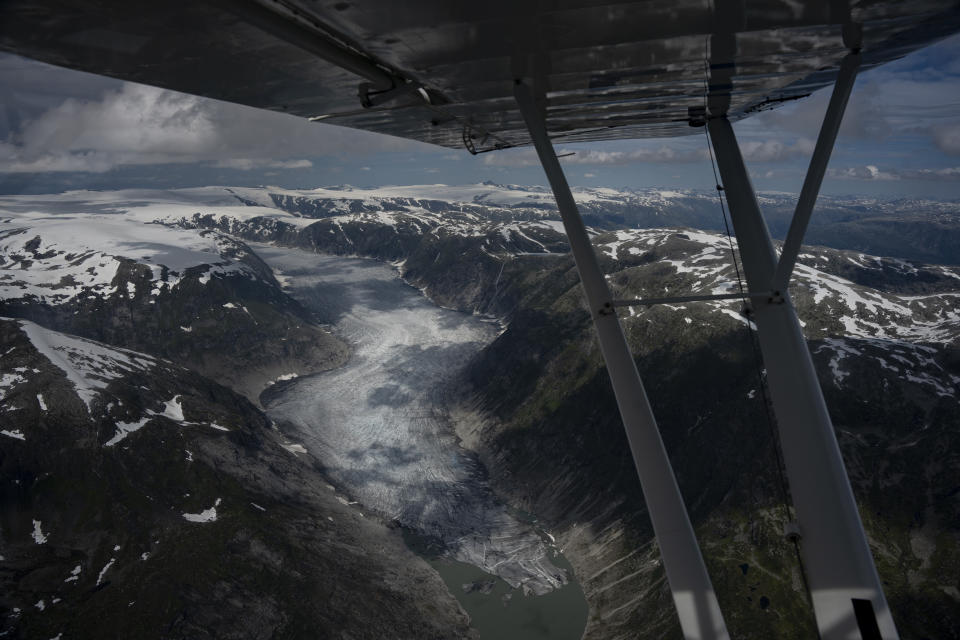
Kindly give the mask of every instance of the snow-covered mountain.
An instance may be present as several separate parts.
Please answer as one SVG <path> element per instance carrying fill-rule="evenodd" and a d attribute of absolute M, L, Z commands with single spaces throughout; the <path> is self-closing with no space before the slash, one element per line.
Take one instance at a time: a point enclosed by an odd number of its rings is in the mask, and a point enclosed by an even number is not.
<path fill-rule="evenodd" d="M 195 210 L 196 204 L 186 206 L 178 195 L 151 202 L 144 193 L 104 194 L 82 192 L 50 197 L 9 198 L 0 204 L 0 313 L 31 319 L 50 327 L 170 358 L 229 383 L 252 399 L 275 377 L 304 369 L 329 368 L 345 358 L 346 347 L 313 322 L 309 314 L 285 294 L 269 268 L 241 241 L 214 230 L 183 229 L 167 222 Z M 219 210 L 248 212 L 250 208 L 242 205 Z"/>
<path fill-rule="evenodd" d="M 258 227 L 265 233 L 274 233 L 279 226 L 289 231 L 297 231 L 324 217 L 405 225 L 447 226 L 454 233 L 475 233 L 474 226 L 485 223 L 559 219 L 551 193 L 544 188 L 488 183 L 469 185 L 424 185 L 365 188 L 346 186 L 296 190 L 271 187 L 208 187 L 172 190 L 75 191 L 51 196 L 7 196 L 0 198 L 0 210 L 22 217 L 33 211 L 37 216 L 113 212 L 142 221 L 170 221 L 199 215 L 215 215 L 250 230 Z M 915 199 L 885 200 L 876 198 L 820 196 L 807 238 L 812 243 L 861 252 L 943 264 L 957 264 L 960 253 L 960 206 L 957 202 Z M 691 190 L 576 188 L 572 192 L 587 223 L 597 229 L 684 227 L 711 230 L 723 230 L 723 219 L 717 193 Z M 759 198 L 775 238 L 785 234 L 795 205 L 795 195 L 776 192 L 762 192 Z"/>
<path fill-rule="evenodd" d="M 286 609 L 264 594 L 242 562 L 289 566 L 258 546 L 271 525 L 257 520 L 260 506 L 292 518 L 282 529 L 294 541 L 314 535 L 314 511 L 358 523 L 348 495 L 287 509 L 283 504 L 293 487 L 327 488 L 301 444 L 286 441 L 254 406 L 208 379 L 213 378 L 254 401 L 270 382 L 333 367 L 348 358 L 349 346 L 323 326 L 350 312 L 347 295 L 309 312 L 283 289 L 289 278 L 272 270 L 246 241 L 387 261 L 435 304 L 497 318 L 506 327 L 447 388 L 461 441 L 480 455 L 491 484 L 508 503 L 536 516 L 572 562 L 591 607 L 588 638 L 627 637 L 641 627 L 657 638 L 676 631 L 655 550 L 564 236 L 549 193 L 539 188 L 488 185 L 289 190 L 214 187 L 168 191 L 81 192 L 0 198 L 0 314 L 16 318 L 2 322 L 0 469 L 3 480 L 30 478 L 5 516 L 3 558 L 15 558 L 16 577 L 49 565 L 52 580 L 9 582 L 7 608 L 18 607 L 25 627 L 55 636 L 82 601 L 65 597 L 60 582 L 75 577 L 115 609 L 130 601 L 165 602 L 170 593 L 134 594 L 102 587 L 114 575 L 119 583 L 182 584 L 183 577 L 136 559 L 154 550 L 137 538 L 182 541 L 171 561 L 198 562 L 181 527 L 206 527 L 205 549 L 240 548 L 231 592 L 281 630 Z M 811 233 L 838 246 L 804 248 L 792 290 L 884 576 L 905 637 L 940 637 L 956 626 L 949 570 L 960 544 L 955 497 L 960 376 L 960 268 L 915 260 L 952 254 L 958 226 L 955 203 L 822 198 Z M 623 308 L 621 318 L 645 379 L 731 626 L 744 638 L 780 637 L 809 623 L 791 550 L 782 548 L 779 532 L 785 516 L 776 491 L 775 460 L 748 323 L 737 300 Z M 707 229 L 723 226 L 715 193 L 582 189 L 576 194 L 615 297 L 623 299 L 737 291 L 730 239 Z M 75 509 L 43 479 L 81 465 L 85 498 L 104 514 L 81 527 L 58 517 Z M 334 563 L 319 544 L 294 554 L 318 572 L 350 571 L 353 550 Z M 199 605 L 213 584 L 196 588 L 190 609 L 203 619 L 180 635 L 228 624 L 227 618 Z M 379 545 L 402 557 L 370 519 L 349 543 L 354 551 Z M 790 218 L 792 196 L 762 195 L 772 229 Z M 431 613 L 431 620 L 465 633 L 454 607 Z M 95 544 L 70 540 L 52 556 L 42 555 L 73 526 Z M 114 610 L 120 634 L 150 636 Z M 348 586 L 359 591 L 373 576 L 370 560 Z M 411 381 L 380 380 L 383 398 Z M 387 563 L 397 589 L 404 589 L 403 568 Z M 865 250 L 879 241 L 892 257 L 879 257 Z M 239 517 L 244 533 L 230 537 L 225 528 Z M 410 620 L 392 608 L 378 621 Z M 321 580 L 311 587 L 329 595 L 330 584 Z M 433 597 L 432 587 L 403 601 Z M 149 483 L 131 470 L 148 470 Z"/>
<path fill-rule="evenodd" d="M 251 630 L 264 629 L 289 637 L 315 637 L 316 629 L 334 629 L 358 638 L 367 635 L 441 638 L 468 637 L 467 621 L 437 576 L 393 534 L 346 502 L 249 401 L 212 381 L 165 360 L 46 329 L 28 321 L 1 318 L 0 327 L 0 522 L 0 607 L 4 612 L 0 633 L 23 638 L 79 638 L 250 637 Z M 370 603 L 368 615 L 347 617 L 332 602 L 336 598 Z M 435 604 L 428 618 L 416 619 L 408 613 L 427 601 Z"/>

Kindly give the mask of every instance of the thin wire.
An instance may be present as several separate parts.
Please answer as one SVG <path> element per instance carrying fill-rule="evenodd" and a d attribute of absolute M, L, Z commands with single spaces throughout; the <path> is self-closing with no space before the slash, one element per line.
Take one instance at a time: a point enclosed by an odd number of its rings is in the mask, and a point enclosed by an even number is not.
<path fill-rule="evenodd" d="M 778 438 L 773 423 L 773 418 L 770 412 L 766 383 L 763 373 L 762 358 L 750 327 L 751 322 L 749 313 L 745 313 L 747 319 L 746 334 L 751 350 L 755 366 L 757 371 L 758 385 L 776 460 L 776 468 L 781 498 L 788 516 L 792 518 L 792 506 L 788 496 L 788 492 Z M 738 287 L 741 294 L 741 301 L 746 312 L 749 312 L 749 303 L 738 263 L 736 252 L 733 243 L 722 188 L 718 180 L 717 185 L 717 194 L 720 205 L 732 260 L 736 274 Z M 710 156 L 715 178 L 718 178 L 713 156 L 709 134 L 704 126 Z"/>
<path fill-rule="evenodd" d="M 708 128 L 705 123 L 703 127 L 726 234 L 743 306 L 747 320 L 746 327 L 746 336 L 750 346 L 757 373 L 758 384 L 776 464 L 776 471 L 781 500 L 788 518 L 795 522 L 795 513 L 789 496 L 784 463 L 778 435 L 774 426 L 774 419 L 770 411 L 766 382 L 763 373 L 762 357 L 750 326 L 749 305 L 732 238 L 724 196 L 724 189 L 720 182 Z M 798 538 L 792 537 L 793 544 L 803 586 L 811 607 L 813 606 L 812 595 L 803 562 Z M 709 61 L 704 57 L 704 118 L 707 119 Z M 819 628 L 817 634 L 819 639 Z"/>

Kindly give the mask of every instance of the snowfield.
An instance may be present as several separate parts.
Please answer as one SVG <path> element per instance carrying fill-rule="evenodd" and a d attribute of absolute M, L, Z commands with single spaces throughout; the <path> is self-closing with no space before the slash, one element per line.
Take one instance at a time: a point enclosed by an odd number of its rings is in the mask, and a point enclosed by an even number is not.
<path fill-rule="evenodd" d="M 101 390 L 105 389 L 110 382 L 138 370 L 149 370 L 157 364 L 158 360 L 148 355 L 124 349 L 108 347 L 100 343 L 46 329 L 30 321 L 19 320 L 20 328 L 30 339 L 36 349 L 54 365 L 63 371 L 67 378 L 74 386 L 77 394 L 89 408 Z"/>
<path fill-rule="evenodd" d="M 105 403 L 102 394 L 113 381 L 121 380 L 135 373 L 152 373 L 159 367 L 172 367 L 171 363 L 140 352 L 110 346 L 91 340 L 47 329 L 27 320 L 0 317 L 0 320 L 15 322 L 36 351 L 62 372 L 78 397 L 83 401 L 91 415 L 108 416 L 114 402 Z M 130 435 L 143 428 L 155 418 L 165 418 L 184 427 L 207 427 L 219 431 L 230 430 L 213 422 L 192 422 L 184 417 L 181 396 L 177 395 L 162 403 L 162 410 L 144 409 L 141 414 L 130 421 L 114 420 L 114 435 L 102 445 L 106 447 L 113 447 Z M 4 367 L 0 363 L 0 378 L 7 387 L 0 386 L 0 401 L 4 400 L 8 392 L 20 384 L 31 382 L 34 376 L 41 373 L 40 369 L 12 368 L 13 373 L 1 371 Z M 0 434 L 18 440 L 28 440 L 30 435 L 19 430 L 3 429 Z M 38 394 L 37 398 L 42 410 L 47 411 L 42 396 Z M 7 407 L 6 411 L 17 409 Z M 0 411 L 4 410 L 0 403 Z"/>
<path fill-rule="evenodd" d="M 420 532 L 441 539 L 454 556 L 504 578 L 509 584 L 540 594 L 566 583 L 564 573 L 550 562 L 548 549 L 531 527 L 516 520 L 495 499 L 485 482 L 477 459 L 460 447 L 442 403 L 444 388 L 470 356 L 495 337 L 500 327 L 476 317 L 435 307 L 405 283 L 388 267 L 373 261 L 316 255 L 294 250 L 256 246 L 258 254 L 289 278 L 291 294 L 309 307 L 325 313 L 337 313 L 336 329 L 357 348 L 351 360 L 339 369 L 290 382 L 280 395 L 267 403 L 267 412 L 274 421 L 296 430 L 296 436 L 323 465 L 341 490 L 363 505 Z"/>
<path fill-rule="evenodd" d="M 244 263 L 236 262 L 238 244 L 217 232 L 176 229 L 156 224 L 146 224 L 133 220 L 110 220 L 99 217 L 61 220 L 7 220 L 0 223 L 0 252 L 6 259 L 0 267 L 0 296 L 6 299 L 33 297 L 52 305 L 61 304 L 84 295 L 109 296 L 119 291 L 114 282 L 123 261 L 128 260 L 151 267 L 154 295 L 163 287 L 175 287 L 188 268 L 205 266 L 201 281 L 215 275 L 237 273 L 253 278 L 252 272 Z M 133 295 L 128 281 L 121 294 Z"/>
<path fill-rule="evenodd" d="M 192 204 L 185 204 L 185 195 L 166 192 L 76 192 L 47 196 L 0 196 L 0 299 L 34 298 L 51 305 L 61 304 L 86 296 L 106 297 L 117 293 L 131 297 L 135 292 L 129 281 L 119 286 L 115 280 L 123 264 L 128 261 L 148 266 L 152 274 L 152 294 L 156 295 L 164 287 L 175 288 L 188 270 L 197 270 L 203 283 L 211 277 L 235 274 L 256 278 L 254 271 L 241 260 L 245 254 L 242 244 L 217 231 L 177 228 L 176 222 L 196 212 L 210 196 Z M 236 204 L 227 205 L 222 195 L 214 209 L 222 215 L 291 217 L 275 210 L 265 210 Z"/>
<path fill-rule="evenodd" d="M 960 339 L 960 293 L 940 293 L 912 296 L 903 296 L 871 289 L 825 271 L 810 264 L 826 260 L 820 255 L 805 253 L 799 257 L 807 262 L 796 264 L 791 293 L 798 305 L 803 298 L 812 298 L 812 303 L 827 309 L 831 320 L 839 322 L 844 330 L 831 335 L 853 338 L 948 344 Z M 727 237 L 723 234 L 691 230 L 645 229 L 641 230 L 619 230 L 598 236 L 595 241 L 599 251 L 620 262 L 619 269 L 629 268 L 642 254 L 660 249 L 671 256 L 658 259 L 657 264 L 669 264 L 678 277 L 676 289 L 649 293 L 648 297 L 737 293 L 739 288 Z M 693 303 L 711 308 L 718 313 L 738 315 L 739 301 Z M 945 276 L 957 277 L 958 268 L 934 267 Z M 818 336 L 823 331 L 818 327 L 808 327 L 807 338 Z M 662 305 L 683 312 L 688 304 Z M 636 315 L 636 310 L 632 308 L 627 314 Z M 873 258 L 860 254 L 861 259 Z"/>

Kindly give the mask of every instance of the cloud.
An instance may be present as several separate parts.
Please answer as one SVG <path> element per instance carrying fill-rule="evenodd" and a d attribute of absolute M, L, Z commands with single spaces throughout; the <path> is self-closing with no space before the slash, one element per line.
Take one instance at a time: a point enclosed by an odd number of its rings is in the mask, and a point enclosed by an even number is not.
<path fill-rule="evenodd" d="M 484 166 L 509 167 L 520 167 L 535 166 L 539 165 L 539 161 L 534 150 L 530 148 L 523 148 L 519 149 L 509 149 L 486 154 L 482 157 Z"/>
<path fill-rule="evenodd" d="M 881 180 L 885 181 L 892 180 L 899 180 L 900 176 L 894 172 L 880 171 L 875 165 L 866 165 L 861 167 L 850 167 L 843 169 L 833 169 L 828 172 L 833 178 L 847 179 L 868 180 L 872 181 Z"/>
<path fill-rule="evenodd" d="M 927 180 L 934 181 L 955 181 L 960 178 L 960 167 L 907 169 L 881 169 L 874 165 L 865 165 L 865 166 L 830 169 L 827 174 L 832 178 L 871 181 Z"/>
<path fill-rule="evenodd" d="M 953 155 L 960 155 L 960 123 L 955 123 L 937 127 L 932 130 L 934 143 L 939 149 L 945 153 Z"/>
<path fill-rule="evenodd" d="M 864 72 L 858 76 L 847 106 L 839 136 L 852 141 L 879 141 L 896 136 L 917 135 L 927 137 L 942 150 L 948 153 L 960 154 L 960 144 L 957 140 L 957 107 L 960 101 L 960 37 L 955 35 L 939 43 L 916 52 L 905 58 Z M 816 92 L 808 98 L 785 105 L 781 108 L 757 114 L 737 124 L 738 132 L 748 136 L 766 136 L 784 134 L 812 139 L 817 136 L 833 89 L 828 87 Z"/>
<path fill-rule="evenodd" d="M 615 151 L 591 150 L 577 151 L 575 155 L 565 158 L 564 161 L 570 164 L 603 165 L 617 165 L 641 163 L 683 163 L 698 162 L 709 158 L 706 148 L 688 150 L 660 143 L 657 147 L 653 148 L 642 147 L 631 151 Z"/>
<path fill-rule="evenodd" d="M 205 163 L 216 167 L 248 171 L 266 168 L 284 170 L 310 168 L 309 156 L 357 156 L 388 151 L 417 151 L 432 147 L 399 138 L 311 122 L 296 117 L 193 96 L 138 84 L 99 79 L 87 74 L 76 74 L 12 56 L 0 57 L 0 78 L 4 83 L 3 95 L 17 98 L 8 102 L 8 115 L 0 132 L 7 139 L 0 139 L 0 170 L 10 172 L 105 172 L 121 166 L 178 163 Z M 56 91 L 51 82 L 78 96 L 54 99 Z M 84 80 L 90 80 L 94 89 L 83 90 Z"/>
<path fill-rule="evenodd" d="M 583 177 L 588 178 L 595 178 L 596 176 L 596 174 L 587 172 L 589 173 L 583 173 Z"/>
<path fill-rule="evenodd" d="M 890 98 L 890 90 L 886 82 L 861 77 L 851 93 L 840 129 L 840 136 L 857 140 L 886 138 L 899 129 L 895 117 L 900 109 L 893 110 Z M 811 96 L 778 109 L 760 113 L 745 120 L 739 128 L 760 135 L 783 134 L 811 139 L 815 139 L 821 127 L 833 89 L 829 87 L 818 91 Z"/>
<path fill-rule="evenodd" d="M 746 140 L 740 142 L 740 150 L 745 160 L 755 162 L 778 162 L 798 157 L 809 158 L 814 148 L 814 141 L 807 138 L 801 137 L 792 142 L 774 139 L 760 140 Z"/>
<path fill-rule="evenodd" d="M 632 142 L 633 150 L 611 150 L 595 148 L 561 148 L 556 151 L 563 164 L 596 166 L 607 165 L 658 164 L 688 164 L 708 162 L 711 157 L 703 139 L 691 141 L 689 139 L 668 144 L 641 140 Z M 744 159 L 749 162 L 777 162 L 798 158 L 809 158 L 814 148 L 814 141 L 808 138 L 801 137 L 793 140 L 766 139 L 762 140 L 742 140 L 740 146 Z M 519 167 L 534 166 L 539 164 L 536 154 L 531 148 L 486 155 L 484 165 Z"/>
<path fill-rule="evenodd" d="M 629 146 L 638 147 L 629 150 L 588 148 L 574 147 L 557 149 L 557 155 L 561 156 L 561 163 L 568 165 L 623 165 L 649 163 L 685 163 L 700 162 L 708 159 L 708 152 L 705 146 L 699 149 L 685 149 L 683 144 L 669 145 L 658 142 L 656 147 L 650 147 L 651 142 L 641 140 L 632 142 Z M 539 160 L 533 148 L 524 148 L 485 155 L 483 163 L 489 166 L 522 167 L 539 165 Z M 626 143 L 619 143 L 620 148 Z"/>
<path fill-rule="evenodd" d="M 314 164 L 310 161 L 305 159 L 291 160 L 273 160 L 265 159 L 235 158 L 233 159 L 219 160 L 212 165 L 217 168 L 223 168 L 247 171 L 255 169 L 304 169 L 311 168 Z"/>

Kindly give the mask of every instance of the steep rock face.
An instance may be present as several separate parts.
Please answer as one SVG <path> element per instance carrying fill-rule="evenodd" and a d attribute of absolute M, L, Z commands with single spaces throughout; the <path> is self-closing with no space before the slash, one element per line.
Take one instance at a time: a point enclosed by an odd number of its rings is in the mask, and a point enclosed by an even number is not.
<path fill-rule="evenodd" d="M 504 303 L 499 285 L 504 270 L 515 268 L 511 261 L 518 258 L 533 260 L 549 259 L 568 249 L 561 225 L 557 220 L 497 221 L 459 211 L 448 211 L 440 215 L 405 211 L 388 213 L 377 211 L 320 220 L 307 226 L 297 226 L 261 216 L 240 220 L 233 217 L 199 213 L 174 221 L 186 229 L 214 229 L 250 240 L 275 242 L 282 245 L 337 255 L 369 257 L 397 264 L 405 280 L 423 290 L 428 297 L 441 306 L 484 313 L 500 313 Z"/>
<path fill-rule="evenodd" d="M 352 508 L 327 485 L 309 456 L 270 427 L 269 420 L 245 399 L 191 371 L 151 357 L 43 329 L 29 321 L 0 320 L 0 391 L 0 550 L 0 604 L 5 612 L 0 632 L 9 637 L 266 638 L 469 637 L 466 617 L 429 567 L 406 550 L 399 535 Z"/>
<path fill-rule="evenodd" d="M 893 291 L 940 291 L 922 296 L 907 296 L 864 287 L 822 270 L 849 257 L 831 250 L 815 250 L 805 260 L 795 295 L 878 564 L 903 638 L 957 637 L 960 623 L 955 614 L 960 596 L 950 575 L 960 548 L 955 480 L 948 472 L 960 453 L 957 437 L 957 322 L 953 271 L 932 267 L 905 269 L 894 278 Z M 592 605 L 587 637 L 679 637 L 678 630 L 616 408 L 591 327 L 567 263 L 529 275 L 507 331 L 474 362 L 469 381 L 476 391 L 463 402 L 461 422 L 464 441 L 482 452 L 497 489 L 553 525 Z M 804 637 L 815 634 L 793 548 L 781 535 L 787 519 L 771 429 L 745 320 L 730 303 L 694 303 L 628 310 L 622 318 L 732 633 L 743 638 Z M 718 237 L 691 231 L 623 232 L 597 238 L 617 298 L 725 291 L 733 282 L 733 272 Z"/>
<path fill-rule="evenodd" d="M 435 212 L 438 197 L 386 202 L 356 194 L 344 200 L 364 201 L 314 223 L 296 199 L 282 201 L 289 215 L 266 210 L 263 189 L 242 194 L 252 206 L 228 211 L 200 206 L 163 217 L 166 223 L 218 229 L 240 236 L 348 255 L 367 255 L 396 263 L 407 279 L 444 306 L 493 314 L 511 322 L 508 329 L 473 366 L 471 393 L 461 400 L 461 438 L 484 455 L 494 485 L 516 505 L 538 514 L 556 535 L 576 569 L 592 607 L 588 637 L 677 637 L 678 631 L 620 425 L 569 258 L 548 252 L 565 250 L 545 192 L 500 189 L 516 202 L 531 200 L 519 223 L 506 203 L 480 210 L 453 204 Z M 794 297 L 802 316 L 882 573 L 904 637 L 957 638 L 957 539 L 955 487 L 957 354 L 956 270 L 813 248 L 802 255 Z M 733 302 L 626 310 L 624 320 L 731 628 L 742 637 L 792 637 L 814 634 L 793 550 L 780 533 L 787 518 L 780 493 L 773 441 L 742 316 Z M 670 229 L 597 233 L 595 242 L 617 298 L 732 291 L 737 287 L 722 237 Z M 900 205 L 827 201 L 823 219 L 853 230 L 871 209 L 879 226 L 906 216 Z M 786 197 L 770 197 L 763 201 L 773 227 L 787 219 Z M 932 246 L 927 233 L 918 231 L 898 253 L 909 257 Z M 599 230 L 614 195 L 594 197 Z M 947 239 L 956 212 L 943 204 L 942 235 Z M 684 194 L 660 195 L 673 209 Z"/>
<path fill-rule="evenodd" d="M 0 313 L 31 319 L 50 327 L 172 359 L 233 387 L 254 400 L 271 380 L 290 373 L 327 369 L 342 363 L 348 351 L 345 345 L 317 325 L 313 317 L 282 291 L 270 270 L 245 244 L 215 231 L 187 231 L 133 222 L 118 223 L 109 216 L 89 216 L 82 220 L 40 220 L 7 218 L 0 233 L 0 267 L 2 271 Z"/>
<path fill-rule="evenodd" d="M 462 439 L 482 454 L 496 489 L 550 525 L 573 563 L 592 607 L 588 637 L 634 637 L 639 628 L 649 637 L 675 637 L 678 629 L 613 400 L 569 257 L 548 253 L 563 250 L 563 236 L 544 221 L 517 223 L 512 234 L 500 224 L 469 232 L 440 220 L 424 227 L 422 213 L 404 227 L 401 216 L 366 212 L 339 216 L 307 227 L 291 242 L 323 251 L 367 255 L 397 262 L 405 278 L 443 306 L 495 314 L 509 321 L 508 329 L 474 364 L 470 380 L 475 392 L 464 399 L 458 416 Z M 919 462 L 941 451 L 956 458 L 957 339 L 960 324 L 955 305 L 958 277 L 955 269 L 827 249 L 806 249 L 800 260 L 793 296 L 802 317 L 880 566 L 904 637 L 957 637 L 956 587 L 941 567 L 954 567 L 958 544 L 953 484 L 939 465 Z M 768 416 L 745 321 L 734 302 L 626 309 L 624 322 L 730 625 L 739 637 L 786 637 L 814 633 L 794 548 L 781 537 L 788 516 L 778 471 L 773 422 Z M 595 234 L 594 240 L 616 298 L 730 292 L 737 286 L 725 238 L 690 230 L 644 230 Z M 363 236 L 377 234 L 376 250 L 364 244 Z"/>

